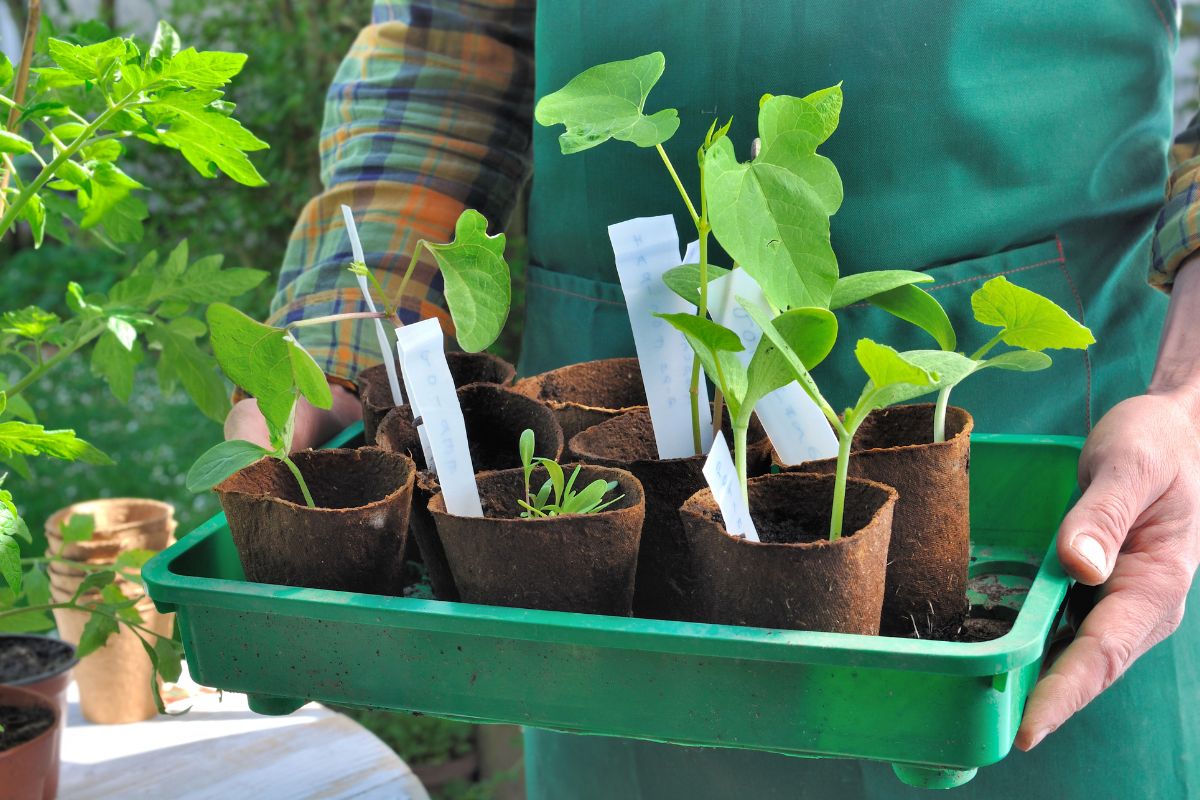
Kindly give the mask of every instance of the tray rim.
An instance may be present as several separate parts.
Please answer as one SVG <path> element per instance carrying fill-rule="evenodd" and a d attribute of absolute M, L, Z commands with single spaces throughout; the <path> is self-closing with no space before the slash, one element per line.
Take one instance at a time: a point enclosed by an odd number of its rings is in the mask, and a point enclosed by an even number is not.
<path fill-rule="evenodd" d="M 1005 636 L 986 642 L 964 643 L 668 621 L 537 610 L 294 587 L 185 575 L 172 569 L 175 561 L 225 529 L 225 513 L 218 513 L 146 563 L 141 574 L 159 611 L 187 613 L 191 606 L 424 631 L 727 660 L 751 660 L 823 666 L 930 672 L 937 674 L 988 677 L 1010 672 L 1038 660 L 1071 581 L 1056 558 L 1057 534 L 1052 537 L 1014 626 Z M 1082 450 L 1083 437 L 981 433 L 972 435 L 972 443 L 986 446 L 1043 445 Z M 361 422 L 346 429 L 327 446 L 342 446 L 361 431 Z"/>

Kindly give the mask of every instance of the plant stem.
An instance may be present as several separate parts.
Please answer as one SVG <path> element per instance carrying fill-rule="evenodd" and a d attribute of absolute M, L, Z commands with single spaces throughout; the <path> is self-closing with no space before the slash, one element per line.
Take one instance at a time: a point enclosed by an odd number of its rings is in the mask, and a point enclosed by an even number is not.
<path fill-rule="evenodd" d="M 307 319 L 301 319 L 289 323 L 284 327 L 289 328 L 295 328 L 311 326 L 322 324 L 330 324 L 346 320 L 361 319 L 383 319 L 387 316 L 381 312 L 345 312 L 342 313 Z"/>
<path fill-rule="evenodd" d="M 10 131 L 14 131 L 24 102 L 34 49 L 41 18 L 41 0 L 29 0 L 29 6 L 22 46 L 22 53 L 14 88 L 11 107 L 5 128 Z M 4 191 L 7 187 L 14 170 L 6 169 L 0 179 L 0 211 L 4 210 Z M 7 228 L 0 224 L 0 238 L 2 238 Z"/>
<path fill-rule="evenodd" d="M 68 347 L 62 348 L 52 357 L 33 369 L 10 388 L 5 391 L 10 399 L 20 394 L 31 385 L 87 344 L 99 337 L 104 330 L 104 327 L 100 327 L 80 337 Z"/>
<path fill-rule="evenodd" d="M 725 404 L 723 391 L 718 387 L 715 392 L 713 404 L 712 435 L 715 442 L 716 437 L 721 434 Z"/>
<path fill-rule="evenodd" d="M 846 488 L 848 476 L 848 466 L 854 431 L 848 430 L 843 434 L 839 436 L 839 447 L 836 467 L 834 491 L 831 514 L 829 539 L 834 542 L 841 537 L 843 524 Z"/>
<path fill-rule="evenodd" d="M 409 264 L 403 276 L 398 290 L 396 294 L 396 301 L 394 308 L 398 310 L 403 299 L 404 293 L 409 282 L 415 270 L 420 254 L 421 248 L 429 244 L 423 239 L 417 242 L 413 249 L 413 253 Z"/>
<path fill-rule="evenodd" d="M 1005 331 L 1001 331 L 969 357 L 976 361 L 983 359 L 986 354 L 997 345 L 1002 342 L 1002 336 Z"/>
<path fill-rule="evenodd" d="M 699 226 L 700 217 L 696 210 L 664 148 L 661 144 L 657 144 L 656 148 L 673 181 L 683 200 L 694 225 Z"/>
<path fill-rule="evenodd" d="M 735 462 L 737 477 L 743 500 L 748 504 L 748 493 L 746 467 L 747 455 L 747 433 L 748 425 L 740 419 L 733 429 Z"/>
<path fill-rule="evenodd" d="M 945 421 L 949 397 L 953 387 L 947 386 L 939 392 L 935 408 L 934 427 L 934 443 L 940 443 L 945 441 Z"/>
<path fill-rule="evenodd" d="M 306 503 L 309 508 L 315 508 L 316 506 L 311 495 L 308 487 L 301 473 L 295 463 L 285 454 L 279 457 L 292 473 L 300 488 Z"/>

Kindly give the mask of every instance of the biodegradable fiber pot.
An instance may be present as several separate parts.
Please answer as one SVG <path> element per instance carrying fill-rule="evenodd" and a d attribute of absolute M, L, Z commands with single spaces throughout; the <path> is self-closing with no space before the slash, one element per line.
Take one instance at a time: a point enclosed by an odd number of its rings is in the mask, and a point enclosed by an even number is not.
<path fill-rule="evenodd" d="M 486 383 L 504 385 L 511 383 L 515 375 L 515 367 L 507 361 L 489 353 L 446 352 L 446 356 L 454 386 L 460 387 L 475 383 Z M 364 441 L 369 444 L 375 441 L 378 425 L 390 410 L 395 407 L 385 367 L 382 363 L 360 372 L 356 381 L 363 413 Z"/>
<path fill-rule="evenodd" d="M 281 461 L 267 457 L 241 470 L 216 486 L 246 578 L 256 582 L 397 596 L 402 590 L 402 556 L 406 539 L 416 467 L 408 456 L 368 447 L 358 449 L 333 449 L 295 453 L 292 457 L 308 485 L 317 508 L 307 508 L 295 478 Z"/>
<path fill-rule="evenodd" d="M 946 417 L 946 442 L 932 443 L 934 404 L 896 406 L 871 413 L 855 435 L 848 474 L 894 486 L 899 493 L 894 518 L 881 627 L 882 635 L 944 638 L 957 632 L 968 610 L 967 587 L 970 552 L 969 483 L 970 435 L 974 425 L 970 413 L 958 407 L 948 407 Z M 801 472 L 835 472 L 836 459 L 828 459 L 786 468 Z"/>
<path fill-rule="evenodd" d="M 0 800 L 52 800 L 56 796 L 59 770 L 59 750 L 58 741 L 64 718 L 57 705 L 52 701 L 26 688 L 0 685 L 0 754 Z"/>
<path fill-rule="evenodd" d="M 162 501 L 139 498 L 107 498 L 77 503 L 57 511 L 46 520 L 44 527 L 50 551 L 75 561 L 112 561 L 122 552 L 133 549 L 161 551 L 171 542 L 176 526 L 173 506 Z M 76 515 L 93 515 L 94 529 L 91 539 L 79 542 L 63 543 L 61 525 Z"/>
<path fill-rule="evenodd" d="M 568 447 L 571 439 L 577 434 L 616 415 L 647 403 L 642 375 L 636 358 L 614 358 L 571 365 L 519 380 L 513 387 L 516 391 L 547 403 L 557 416 Z"/>
<path fill-rule="evenodd" d="M 554 414 L 545 404 L 500 386 L 489 384 L 472 384 L 458 389 L 457 393 L 462 410 L 474 469 L 478 471 L 498 470 L 520 466 L 519 439 L 525 429 L 533 430 L 535 435 L 535 455 L 557 460 L 563 452 L 563 436 Z M 439 490 L 436 475 L 427 470 L 415 423 L 408 405 L 391 410 L 381 422 L 376 434 L 376 445 L 384 451 L 402 453 L 411 457 L 419 470 L 414 489 L 410 528 L 426 568 L 435 597 L 442 600 L 458 600 L 459 596 L 432 518 L 428 510 L 429 501 Z"/>
<path fill-rule="evenodd" d="M 890 486 L 860 479 L 848 479 L 843 534 L 836 542 L 828 539 L 834 476 L 782 472 L 749 480 L 748 487 L 750 511 L 761 542 L 727 534 L 718 508 L 708 487 L 698 492 L 685 502 L 679 512 L 693 545 L 699 593 L 704 611 L 702 621 L 745 626 L 874 635 L 878 633 L 892 520 L 897 493 Z"/>
<path fill-rule="evenodd" d="M 485 517 L 464 517 L 446 513 L 443 494 L 436 494 L 428 504 L 463 601 L 503 606 L 624 616 L 631 614 L 638 547 L 645 507 L 641 483 L 625 470 L 584 465 L 575 484 L 580 488 L 600 478 L 619 484 L 609 497 L 622 496 L 620 500 L 599 513 L 528 519 L 521 517 L 517 500 L 524 497 L 523 471 L 519 468 L 478 474 L 477 480 Z M 538 469 L 531 482 L 540 486 L 547 473 Z M 575 466 L 564 464 L 564 472 L 569 475 Z"/>
<path fill-rule="evenodd" d="M 13 686 L 29 690 L 47 699 L 57 707 L 62 720 L 66 720 L 67 708 L 67 691 L 72 678 L 72 669 L 77 663 L 74 646 L 67 642 L 47 636 L 24 634 L 0 634 L 0 686 Z M 48 775 L 44 788 L 44 797 L 52 797 L 57 793 L 59 755 L 64 724 L 55 727 L 53 762 L 55 766 Z"/>
<path fill-rule="evenodd" d="M 634 612 L 639 617 L 679 620 L 694 620 L 700 609 L 693 595 L 694 579 L 690 555 L 691 546 L 681 524 L 678 511 L 683 502 L 706 485 L 702 471 L 706 455 L 659 460 L 649 410 L 643 406 L 609 419 L 577 435 L 567 446 L 582 462 L 627 469 L 642 483 L 646 496 L 646 515 L 638 564 Z M 747 472 L 752 477 L 770 470 L 771 444 L 755 418 L 748 431 Z M 724 435 L 732 450 L 732 439 L 726 414 Z"/>

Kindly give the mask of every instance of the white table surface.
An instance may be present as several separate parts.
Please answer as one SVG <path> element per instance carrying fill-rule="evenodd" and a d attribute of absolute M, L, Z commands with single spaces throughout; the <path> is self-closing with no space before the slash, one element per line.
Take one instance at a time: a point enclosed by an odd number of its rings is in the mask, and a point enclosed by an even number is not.
<path fill-rule="evenodd" d="M 312 703 L 285 717 L 262 716 L 249 711 L 246 696 L 198 688 L 185 677 L 181 682 L 192 697 L 172 704 L 171 708 L 192 706 L 190 711 L 177 717 L 161 716 L 144 722 L 122 725 L 93 725 L 84 720 L 79 708 L 77 686 L 70 686 L 68 725 L 64 731 L 59 800 L 238 800 L 243 797 L 252 800 L 344 800 L 429 800 L 428 794 L 406 763 L 370 732 L 349 718 Z"/>

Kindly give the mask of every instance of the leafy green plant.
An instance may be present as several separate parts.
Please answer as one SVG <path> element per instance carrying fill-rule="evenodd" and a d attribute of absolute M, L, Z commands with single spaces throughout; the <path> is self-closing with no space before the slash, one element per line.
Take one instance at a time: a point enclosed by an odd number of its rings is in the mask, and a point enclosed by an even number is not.
<path fill-rule="evenodd" d="M 239 470 L 268 455 L 280 459 L 293 475 L 309 508 L 316 505 L 300 471 L 290 457 L 296 404 L 301 396 L 318 408 L 327 409 L 332 406 L 332 395 L 322 370 L 293 336 L 293 329 L 354 319 L 387 319 L 398 328 L 401 324 L 395 312 L 399 304 L 386 296 L 378 279 L 363 262 L 352 262 L 347 268 L 352 274 L 364 276 L 380 295 L 384 312 L 352 312 L 296 321 L 282 328 L 259 323 L 226 303 L 211 304 L 207 314 L 215 358 L 226 376 L 255 399 L 268 429 L 269 447 L 242 440 L 220 442 L 201 456 L 188 471 L 187 486 L 193 492 L 207 491 Z M 422 240 L 416 248 L 425 247 L 437 258 L 445 283 L 445 292 L 458 339 L 465 349 L 481 350 L 497 339 L 509 310 L 509 270 L 504 258 L 504 234 L 487 235 L 487 221 L 477 210 L 465 210 L 457 222 L 455 239 L 449 243 L 432 243 Z M 416 253 L 399 287 L 398 296 L 402 296 L 416 265 Z"/>
<path fill-rule="evenodd" d="M 553 459 L 533 456 L 536 442 L 534 431 L 527 429 L 521 434 L 519 445 L 524 481 L 524 500 L 518 500 L 518 505 L 524 509 L 519 516 L 523 518 L 539 518 L 569 515 L 598 513 L 622 499 L 623 495 L 605 501 L 605 496 L 619 486 L 616 482 L 597 479 L 581 490 L 576 491 L 574 486 L 582 467 L 577 465 L 569 477 L 565 477 L 562 467 Z M 532 494 L 530 482 L 534 469 L 538 466 L 544 467 L 549 477 L 536 494 Z"/>

